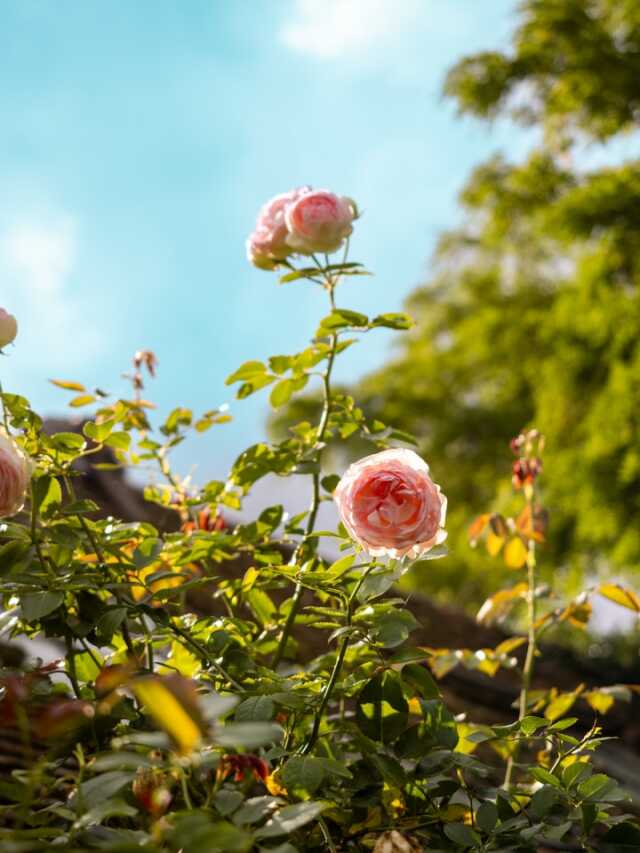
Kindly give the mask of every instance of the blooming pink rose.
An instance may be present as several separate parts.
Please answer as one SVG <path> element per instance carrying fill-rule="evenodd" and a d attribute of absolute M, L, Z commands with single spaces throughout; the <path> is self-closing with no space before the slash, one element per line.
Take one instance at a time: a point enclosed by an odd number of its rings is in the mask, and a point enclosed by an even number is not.
<path fill-rule="evenodd" d="M 290 247 L 297 252 L 307 254 L 318 252 L 329 253 L 335 251 L 352 232 L 352 223 L 357 215 L 357 209 L 353 201 L 325 190 L 307 191 L 286 208 L 285 219 L 289 233 L 286 239 Z"/>
<path fill-rule="evenodd" d="M 15 340 L 17 333 L 17 322 L 15 317 L 2 308 L 0 308 L 0 350 Z"/>
<path fill-rule="evenodd" d="M 7 517 L 15 515 L 23 506 L 26 492 L 30 481 L 31 467 L 26 456 L 13 440 L 4 432 L 0 430 L 0 517 Z"/>
<path fill-rule="evenodd" d="M 294 250 L 287 242 L 288 230 L 285 220 L 285 214 L 288 207 L 300 196 L 310 191 L 310 187 L 304 186 L 276 196 L 266 203 L 260 210 L 254 231 L 247 240 L 247 257 L 252 264 L 262 269 L 273 269 L 278 263 L 290 255 Z"/>
<path fill-rule="evenodd" d="M 341 479 L 333 495 L 343 523 L 350 535 L 371 556 L 389 555 L 394 558 L 417 557 L 444 541 L 447 535 L 444 529 L 447 501 L 437 485 L 430 479 L 428 466 L 414 451 L 407 449 L 390 449 L 366 457 L 351 465 Z"/>

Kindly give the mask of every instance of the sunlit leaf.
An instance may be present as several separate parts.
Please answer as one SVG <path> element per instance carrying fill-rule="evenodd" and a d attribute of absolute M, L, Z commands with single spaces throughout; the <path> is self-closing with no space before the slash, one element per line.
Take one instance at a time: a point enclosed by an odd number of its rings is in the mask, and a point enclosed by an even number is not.
<path fill-rule="evenodd" d="M 85 392 L 86 390 L 85 386 L 80 383 L 74 381 L 70 381 L 54 379 L 50 379 L 49 382 L 54 385 L 65 390 L 80 392 Z"/>
<path fill-rule="evenodd" d="M 203 724 L 197 704 L 197 695 L 193 684 L 179 676 L 162 677 L 146 677 L 138 679 L 132 684 L 132 690 L 149 714 L 160 728 L 167 733 L 181 753 L 187 754 L 200 744 L 203 731 Z"/>
<path fill-rule="evenodd" d="M 527 547 L 519 536 L 515 536 L 508 541 L 505 547 L 503 556 L 506 564 L 509 568 L 516 569 L 522 568 L 525 564 L 527 560 L 528 552 Z"/>
<path fill-rule="evenodd" d="M 598 589 L 599 593 L 610 600 L 628 609 L 640 614 L 640 596 L 632 590 L 619 584 L 610 583 L 608 584 L 602 584 Z"/>

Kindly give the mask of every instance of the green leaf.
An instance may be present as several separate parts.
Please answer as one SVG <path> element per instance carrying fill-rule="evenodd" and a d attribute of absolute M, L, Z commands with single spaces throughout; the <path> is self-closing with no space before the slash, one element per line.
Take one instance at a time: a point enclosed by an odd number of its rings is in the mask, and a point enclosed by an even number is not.
<path fill-rule="evenodd" d="M 114 634 L 124 621 L 127 615 L 127 611 L 125 607 L 115 607 L 107 610 L 99 619 L 96 626 L 96 630 L 101 642 L 106 644 L 110 644 Z"/>
<path fill-rule="evenodd" d="M 399 677 L 391 670 L 376 676 L 367 683 L 358 696 L 356 712 L 356 722 L 361 731 L 372 740 L 388 743 L 394 740 L 405 730 L 408 720 L 408 705 L 404 697 Z"/>
<path fill-rule="evenodd" d="M 261 828 L 255 834 L 257 838 L 270 838 L 285 835 L 289 835 L 317 818 L 327 806 L 320 802 L 307 801 L 284 807 L 278 812 Z"/>
<path fill-rule="evenodd" d="M 274 714 L 275 706 L 273 700 L 267 696 L 254 696 L 246 699 L 237 706 L 234 719 L 238 722 L 254 722 L 258 721 L 262 722 L 272 720 Z"/>
<path fill-rule="evenodd" d="M 553 774 L 544 768 L 542 767 L 533 767 L 531 770 L 531 775 L 539 782 L 550 785 L 557 788 L 561 788 L 562 786 L 560 780 Z"/>
<path fill-rule="evenodd" d="M 404 666 L 402 670 L 402 680 L 411 685 L 425 699 L 437 699 L 441 698 L 441 693 L 439 688 L 426 666 L 422 666 L 413 662 Z"/>
<path fill-rule="evenodd" d="M 388 591 L 394 583 L 398 581 L 404 571 L 402 565 L 392 566 L 375 569 L 369 572 L 361 585 L 357 595 L 358 601 L 363 602 L 378 597 Z"/>
<path fill-rule="evenodd" d="M 32 485 L 34 502 L 37 509 L 41 514 L 45 515 L 49 509 L 55 506 L 59 506 L 62 500 L 62 493 L 60 485 L 56 477 L 45 475 L 34 480 Z"/>
<path fill-rule="evenodd" d="M 111 418 L 100 422 L 100 423 L 90 420 L 85 423 L 83 427 L 83 432 L 86 437 L 96 442 L 101 443 L 109 436 L 115 425 L 115 419 Z"/>
<path fill-rule="evenodd" d="M 406 610 L 393 610 L 384 613 L 375 619 L 374 625 L 376 640 L 386 648 L 393 648 L 404 642 L 408 637 L 412 630 L 419 626 L 412 614 Z"/>
<path fill-rule="evenodd" d="M 265 722 L 239 722 L 237 723 L 229 723 L 216 731 L 215 739 L 218 744 L 226 747 L 252 749 L 271 743 L 278 742 L 282 739 L 282 729 L 277 724 Z"/>
<path fill-rule="evenodd" d="M 374 317 L 370 324 L 372 327 L 384 327 L 397 330 L 406 330 L 410 328 L 414 325 L 414 320 L 408 315 L 404 313 L 386 313 Z"/>
<path fill-rule="evenodd" d="M 476 823 L 479 829 L 486 833 L 491 833 L 499 820 L 498 810 L 495 804 L 487 801 L 481 804 L 476 813 Z"/>
<path fill-rule="evenodd" d="M 21 594 L 21 605 L 22 615 L 25 620 L 29 622 L 43 618 L 58 608 L 61 604 L 64 597 L 62 593 L 58 592 L 34 592 Z"/>
<path fill-rule="evenodd" d="M 294 392 L 294 383 L 290 378 L 277 382 L 273 388 L 270 395 L 270 403 L 273 408 L 277 408 L 287 403 Z"/>
<path fill-rule="evenodd" d="M 362 313 L 346 309 L 336 309 L 330 314 L 326 316 L 321 320 L 318 332 L 318 337 L 320 337 L 328 332 L 334 331 L 342 328 L 353 327 L 362 328 L 368 325 L 368 317 Z"/>
<path fill-rule="evenodd" d="M 321 484 L 322 488 L 329 493 L 332 494 L 340 481 L 340 476 L 336 474 L 330 474 L 332 475 L 327 475 L 321 479 Z"/>
<path fill-rule="evenodd" d="M 536 716 L 525 716 L 520 723 L 520 727 L 522 731 L 526 736 L 530 736 L 540 729 L 548 724 L 548 720 L 544 718 Z"/>
<path fill-rule="evenodd" d="M 109 798 L 131 783 L 134 773 L 130 771 L 115 770 L 98 775 L 82 783 L 76 793 L 72 796 L 71 801 L 72 807 L 78 800 L 86 808 L 92 808 L 98 805 L 104 800 Z"/>
<path fill-rule="evenodd" d="M 534 793 L 530 805 L 530 811 L 534 819 L 540 819 L 545 817 L 553 807 L 559 798 L 559 792 L 557 788 L 549 785 L 545 785 Z"/>
<path fill-rule="evenodd" d="M 469 827 L 463 824 L 455 823 L 449 823 L 444 826 L 444 832 L 447 837 L 456 844 L 464 848 L 479 846 L 481 842 L 480 836 Z"/>
<path fill-rule="evenodd" d="M 302 790 L 312 795 L 320 786 L 325 778 L 325 769 L 320 761 L 312 756 L 293 756 L 282 767 L 281 774 L 285 786 L 289 791 Z"/>
<path fill-rule="evenodd" d="M 129 449 L 131 442 L 131 436 L 128 432 L 122 431 L 112 432 L 106 439 L 104 443 L 111 448 L 118 450 L 126 451 Z"/>
<path fill-rule="evenodd" d="M 265 365 L 259 361 L 247 361 L 237 370 L 233 373 L 225 380 L 225 384 L 229 385 L 239 381 L 244 381 L 253 379 L 266 373 L 267 369 Z"/>

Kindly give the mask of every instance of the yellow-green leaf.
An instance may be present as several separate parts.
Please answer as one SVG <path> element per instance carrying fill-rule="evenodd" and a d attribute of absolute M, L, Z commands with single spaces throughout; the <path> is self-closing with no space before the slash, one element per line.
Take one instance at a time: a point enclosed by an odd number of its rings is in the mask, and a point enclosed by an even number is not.
<path fill-rule="evenodd" d="M 506 564 L 509 568 L 518 569 L 525 565 L 527 558 L 527 548 L 522 540 L 519 536 L 515 536 L 507 542 L 503 554 Z"/>
<path fill-rule="evenodd" d="M 495 534 L 493 531 L 490 531 L 487 537 L 486 544 L 487 549 L 488 553 L 492 556 L 496 556 L 501 549 L 504 543 L 504 538 Z"/>
<path fill-rule="evenodd" d="M 630 589 L 617 584 L 602 584 L 599 588 L 599 593 L 610 600 L 637 613 L 640 613 L 640 596 Z"/>
<path fill-rule="evenodd" d="M 197 702 L 195 691 L 190 688 L 189 683 L 176 675 L 165 678 L 155 677 L 137 679 L 132 686 L 133 692 L 159 727 L 169 735 L 179 752 L 189 754 L 201 742 L 202 726 L 197 717 Z"/>
<path fill-rule="evenodd" d="M 90 394 L 82 394 L 75 397 L 69 402 L 69 406 L 76 408 L 85 406 L 90 404 L 96 402 L 96 397 Z"/>
<path fill-rule="evenodd" d="M 477 622 L 480 624 L 490 625 L 499 619 L 504 617 L 519 599 L 523 598 L 527 590 L 527 584 L 523 582 L 518 584 L 510 589 L 500 590 L 486 600 L 478 612 L 476 618 Z"/>
<path fill-rule="evenodd" d="M 73 381 L 60 380 L 54 379 L 49 379 L 50 383 L 56 386 L 65 390 L 80 392 L 85 392 L 86 390 L 85 386 L 80 383 Z"/>

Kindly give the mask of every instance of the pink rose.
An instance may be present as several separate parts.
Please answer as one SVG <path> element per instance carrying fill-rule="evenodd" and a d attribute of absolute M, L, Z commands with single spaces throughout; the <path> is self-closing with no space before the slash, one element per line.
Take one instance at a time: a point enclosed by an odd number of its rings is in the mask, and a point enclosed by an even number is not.
<path fill-rule="evenodd" d="M 14 515 L 23 507 L 25 495 L 29 485 L 31 472 L 31 467 L 26 456 L 13 440 L 4 432 L 0 430 L 0 517 L 9 517 Z"/>
<path fill-rule="evenodd" d="M 0 308 L 0 350 L 5 347 L 13 341 L 17 334 L 17 322 L 15 317 L 2 308 Z"/>
<path fill-rule="evenodd" d="M 328 253 L 336 251 L 353 230 L 352 223 L 358 214 L 355 204 L 349 199 L 324 190 L 308 191 L 286 208 L 285 219 L 289 233 L 286 239 L 290 247 L 297 252 L 304 254 L 319 252 Z"/>
<path fill-rule="evenodd" d="M 304 186 L 276 196 L 266 203 L 260 210 L 254 231 L 247 240 L 247 257 L 252 264 L 262 269 L 272 269 L 281 261 L 287 258 L 294 250 L 287 242 L 288 230 L 285 220 L 285 213 L 289 206 L 302 195 L 310 191 L 310 187 Z"/>
<path fill-rule="evenodd" d="M 371 556 L 389 555 L 394 558 L 417 557 L 444 541 L 447 535 L 444 529 L 447 501 L 437 485 L 430 479 L 428 466 L 414 451 L 407 449 L 390 449 L 366 457 L 351 465 L 341 479 L 334 493 L 341 519 L 349 534 Z"/>

